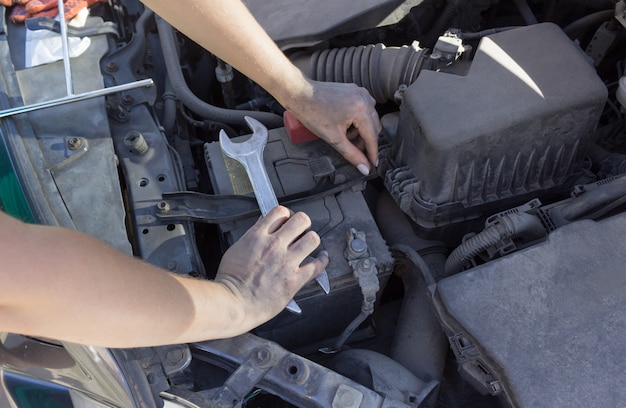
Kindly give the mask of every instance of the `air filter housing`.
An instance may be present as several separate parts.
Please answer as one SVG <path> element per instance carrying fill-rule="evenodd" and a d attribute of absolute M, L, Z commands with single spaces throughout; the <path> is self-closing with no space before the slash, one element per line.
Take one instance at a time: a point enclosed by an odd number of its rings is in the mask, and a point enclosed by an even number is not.
<path fill-rule="evenodd" d="M 424 70 L 404 94 L 397 134 L 387 152 L 388 166 L 385 176 L 386 187 L 403 210 L 421 227 L 431 229 L 480 216 L 556 189 L 565 190 L 581 173 L 581 163 L 602 110 L 607 94 L 606 88 L 581 50 L 555 25 L 547 23 L 502 32 L 481 39 L 467 76 L 461 76 Z"/>

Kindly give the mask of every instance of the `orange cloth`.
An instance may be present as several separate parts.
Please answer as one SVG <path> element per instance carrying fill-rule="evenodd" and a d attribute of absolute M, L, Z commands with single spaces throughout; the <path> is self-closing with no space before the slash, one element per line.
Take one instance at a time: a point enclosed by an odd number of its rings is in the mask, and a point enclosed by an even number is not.
<path fill-rule="evenodd" d="M 20 23 L 29 18 L 40 17 L 55 17 L 58 13 L 58 0 L 0 0 L 0 4 L 7 6 L 13 6 L 10 15 L 11 20 L 15 23 Z M 64 0 L 64 9 L 65 19 L 68 20 L 77 15 L 79 11 L 98 2 L 105 2 L 108 0 Z"/>

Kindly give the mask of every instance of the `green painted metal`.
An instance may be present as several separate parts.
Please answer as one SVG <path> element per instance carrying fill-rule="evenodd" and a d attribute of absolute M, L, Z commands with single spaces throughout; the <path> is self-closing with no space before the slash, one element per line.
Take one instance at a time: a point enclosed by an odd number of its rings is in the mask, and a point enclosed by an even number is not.
<path fill-rule="evenodd" d="M 34 223 L 34 218 L 23 191 L 9 155 L 2 135 L 0 135 L 0 210 L 1 210 L 25 222 Z"/>

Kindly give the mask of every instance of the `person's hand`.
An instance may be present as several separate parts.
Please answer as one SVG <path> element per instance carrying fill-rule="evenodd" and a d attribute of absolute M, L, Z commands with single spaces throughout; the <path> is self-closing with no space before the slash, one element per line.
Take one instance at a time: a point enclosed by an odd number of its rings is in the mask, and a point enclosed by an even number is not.
<path fill-rule="evenodd" d="M 363 88 L 350 84 L 310 81 L 313 91 L 292 99 L 287 108 L 310 130 L 329 143 L 348 161 L 358 168 L 364 175 L 368 174 L 372 165 L 376 166 L 378 161 L 378 135 L 381 130 L 381 126 L 378 115 L 375 109 L 375 99 Z M 362 153 L 363 148 L 367 152 L 367 157 Z"/>
<path fill-rule="evenodd" d="M 320 239 L 316 232 L 306 230 L 312 225 L 309 217 L 301 212 L 292 215 L 286 207 L 278 206 L 261 219 L 238 241 L 225 253 L 218 270 L 215 281 L 224 285 L 245 308 L 245 326 L 252 328 L 272 318 L 282 310 L 302 286 L 320 273 L 328 263 L 328 256 L 324 251 L 313 261 L 300 266 L 306 257 L 320 245 Z"/>

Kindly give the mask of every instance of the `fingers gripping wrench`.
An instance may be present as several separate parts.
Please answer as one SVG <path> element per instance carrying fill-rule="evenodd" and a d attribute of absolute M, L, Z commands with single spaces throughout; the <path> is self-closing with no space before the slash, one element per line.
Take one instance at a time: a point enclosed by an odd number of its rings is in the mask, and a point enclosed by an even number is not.
<path fill-rule="evenodd" d="M 263 217 L 273 208 L 279 204 L 265 168 L 263 160 L 263 152 L 268 139 L 268 131 L 260 122 L 253 118 L 246 116 L 245 121 L 253 132 L 251 137 L 247 141 L 239 143 L 235 143 L 231 141 L 223 130 L 221 130 L 219 139 L 222 150 L 225 155 L 239 162 L 245 169 L 251 183 Z M 316 279 L 319 284 L 325 293 L 329 293 L 330 289 L 328 276 L 325 269 Z M 293 299 L 287 304 L 287 309 L 295 313 L 301 313 L 301 309 Z"/>

